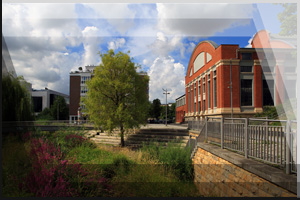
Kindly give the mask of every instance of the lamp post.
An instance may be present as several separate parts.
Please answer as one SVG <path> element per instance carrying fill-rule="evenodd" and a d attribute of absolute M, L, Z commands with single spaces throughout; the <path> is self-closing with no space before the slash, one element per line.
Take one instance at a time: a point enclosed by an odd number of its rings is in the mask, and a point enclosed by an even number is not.
<path fill-rule="evenodd" d="M 163 89 L 161 90 L 166 91 L 162 94 L 166 94 L 166 123 L 165 121 L 167 127 L 167 107 L 168 109 L 167 105 L 168 107 L 167 102 L 167 94 L 171 94 L 167 92 L 169 91 L 166 89 L 165 90 Z"/>

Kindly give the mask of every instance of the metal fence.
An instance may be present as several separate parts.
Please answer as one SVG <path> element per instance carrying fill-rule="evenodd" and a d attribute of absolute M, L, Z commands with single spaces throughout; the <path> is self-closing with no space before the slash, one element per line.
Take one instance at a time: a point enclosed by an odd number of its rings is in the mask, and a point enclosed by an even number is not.
<path fill-rule="evenodd" d="M 190 147 L 191 154 L 191 158 L 192 158 L 194 153 L 195 153 L 197 143 L 199 142 L 203 142 L 205 137 L 206 128 L 207 124 L 206 121 L 202 121 L 204 122 L 199 123 L 200 125 L 196 127 L 199 127 L 198 132 L 199 130 L 199 134 L 194 138 L 191 137 L 191 135 L 189 135 L 189 139 L 187 144 L 186 147 L 186 148 Z M 195 130 L 194 128 L 193 130 Z"/>
<path fill-rule="evenodd" d="M 223 148 L 233 150 L 245 155 L 246 158 L 251 157 L 269 163 L 278 165 L 284 168 L 288 174 L 292 172 L 296 174 L 296 155 L 297 149 L 296 145 L 297 137 L 297 121 L 277 120 L 272 120 L 252 118 L 215 118 L 209 117 L 203 122 L 206 122 L 204 137 L 208 142 L 219 144 Z M 195 122 L 190 122 L 192 127 Z"/>
<path fill-rule="evenodd" d="M 188 121 L 188 128 L 191 130 L 202 130 L 202 129 L 206 122 L 205 119 L 203 120 L 198 120 Z"/>

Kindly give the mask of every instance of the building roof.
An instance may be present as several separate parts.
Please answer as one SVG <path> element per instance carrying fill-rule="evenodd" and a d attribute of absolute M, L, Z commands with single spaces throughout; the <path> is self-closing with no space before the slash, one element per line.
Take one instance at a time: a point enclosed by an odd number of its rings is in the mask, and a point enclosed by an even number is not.
<path fill-rule="evenodd" d="M 186 95 L 184 94 L 179 97 L 175 99 L 175 101 L 180 98 L 184 97 Z"/>

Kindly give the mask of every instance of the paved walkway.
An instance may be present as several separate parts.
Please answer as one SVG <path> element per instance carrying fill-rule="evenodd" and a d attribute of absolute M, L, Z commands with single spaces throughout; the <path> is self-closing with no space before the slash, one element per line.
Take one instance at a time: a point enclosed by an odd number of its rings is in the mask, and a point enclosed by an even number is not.
<path fill-rule="evenodd" d="M 145 126 L 141 126 L 141 129 L 187 129 L 187 127 L 179 125 L 172 124 L 168 124 L 167 126 L 164 124 L 148 124 Z"/>

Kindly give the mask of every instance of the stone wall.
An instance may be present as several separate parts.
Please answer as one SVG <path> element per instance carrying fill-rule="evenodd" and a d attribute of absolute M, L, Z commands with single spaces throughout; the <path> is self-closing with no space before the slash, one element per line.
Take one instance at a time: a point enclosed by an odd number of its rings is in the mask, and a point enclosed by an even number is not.
<path fill-rule="evenodd" d="M 216 146 L 207 144 L 203 144 L 197 150 L 193 159 L 195 178 L 195 183 L 202 195 L 208 197 L 212 196 L 221 197 L 296 197 L 296 175 L 285 175 L 282 170 L 248 159 L 243 158 L 243 156 Z M 267 180 L 252 172 L 258 169 L 261 169 L 258 174 L 262 174 L 270 180 L 275 180 L 272 182 Z M 236 160 L 230 163 L 228 160 Z M 251 169 L 250 171 L 243 168 Z M 221 153 L 223 158 L 220 158 Z M 229 159 L 224 159 L 225 156 Z M 219 151 L 220 155 L 217 155 Z"/>

